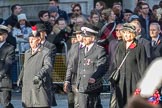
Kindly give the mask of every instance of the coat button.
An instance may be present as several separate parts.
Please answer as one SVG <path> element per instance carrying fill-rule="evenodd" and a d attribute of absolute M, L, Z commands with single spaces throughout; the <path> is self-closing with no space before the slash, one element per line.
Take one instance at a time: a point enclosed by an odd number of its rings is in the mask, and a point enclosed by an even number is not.
<path fill-rule="evenodd" d="M 83 75 L 84 78 L 86 75 Z"/>

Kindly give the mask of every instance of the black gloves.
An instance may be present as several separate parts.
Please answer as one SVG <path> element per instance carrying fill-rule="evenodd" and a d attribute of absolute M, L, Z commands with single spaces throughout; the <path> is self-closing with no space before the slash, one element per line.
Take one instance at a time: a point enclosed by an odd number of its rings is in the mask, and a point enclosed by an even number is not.
<path fill-rule="evenodd" d="M 34 76 L 33 83 L 34 84 L 39 84 L 41 80 L 38 76 Z"/>

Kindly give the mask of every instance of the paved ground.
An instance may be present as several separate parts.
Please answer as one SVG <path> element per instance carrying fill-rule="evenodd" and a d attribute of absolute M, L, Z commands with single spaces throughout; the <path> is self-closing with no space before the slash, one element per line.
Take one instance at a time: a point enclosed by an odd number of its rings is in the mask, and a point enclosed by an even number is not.
<path fill-rule="evenodd" d="M 67 95 L 65 94 L 56 94 L 55 97 L 56 95 L 57 106 L 55 107 L 51 107 L 54 108 L 68 108 L 67 105 Z M 14 92 L 13 94 L 12 101 L 11 101 L 13 104 L 15 108 L 22 108 L 21 103 L 21 93 L 16 93 Z M 101 97 L 103 108 L 108 108 L 109 100 L 109 95 L 107 94 L 102 94 Z M 2 108 L 1 105 L 0 108 Z"/>

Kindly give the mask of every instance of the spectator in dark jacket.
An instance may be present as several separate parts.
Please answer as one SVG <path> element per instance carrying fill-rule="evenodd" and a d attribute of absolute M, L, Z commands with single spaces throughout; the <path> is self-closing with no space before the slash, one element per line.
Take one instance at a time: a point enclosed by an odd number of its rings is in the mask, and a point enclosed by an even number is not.
<path fill-rule="evenodd" d="M 8 26 L 10 28 L 14 27 L 18 21 L 17 19 L 17 15 L 19 15 L 22 11 L 22 6 L 21 8 L 20 4 L 15 4 L 11 6 L 11 10 L 12 12 L 11 16 L 9 16 L 6 20 L 4 25 Z"/>
<path fill-rule="evenodd" d="M 52 26 L 50 22 L 49 21 L 49 12 L 46 10 L 41 10 L 38 14 L 39 20 L 40 18 L 40 23 L 44 24 L 46 28 L 46 32 L 48 36 L 50 34 L 52 30 Z"/>
<path fill-rule="evenodd" d="M 66 11 L 60 9 L 59 6 L 59 0 L 49 0 L 49 6 L 54 6 L 58 8 L 58 13 L 60 17 L 60 18 L 64 18 L 68 23 L 69 21 L 69 19 L 67 14 Z"/>
<path fill-rule="evenodd" d="M 67 26 L 67 24 L 65 20 L 66 19 L 61 18 L 59 19 L 58 20 L 53 28 L 52 32 L 50 33 L 53 35 L 48 36 L 47 39 L 48 41 L 56 45 L 57 53 L 62 53 L 62 50 L 64 49 L 64 45 L 60 42 L 62 41 L 67 42 L 69 38 L 70 35 L 71 37 L 71 30 L 69 26 Z"/>

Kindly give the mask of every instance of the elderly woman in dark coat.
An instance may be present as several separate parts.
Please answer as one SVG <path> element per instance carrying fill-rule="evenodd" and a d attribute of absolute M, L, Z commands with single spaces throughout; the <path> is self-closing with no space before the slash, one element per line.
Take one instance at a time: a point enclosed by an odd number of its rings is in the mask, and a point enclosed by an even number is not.
<path fill-rule="evenodd" d="M 127 52 L 129 52 L 129 53 L 126 59 L 121 67 L 120 72 L 120 76 L 118 84 L 115 85 L 114 88 L 115 89 L 110 102 L 111 107 L 109 108 L 123 108 L 127 102 L 128 101 L 128 97 L 135 91 L 137 82 L 140 80 L 143 75 L 145 69 L 147 65 L 147 58 L 145 50 L 143 45 L 142 45 L 136 40 L 135 39 L 135 27 L 129 23 L 125 23 L 123 26 L 123 28 L 121 31 L 123 38 L 124 41 L 123 41 L 120 43 L 119 44 L 116 51 L 114 62 L 114 67 L 117 68 L 118 68 L 121 63 Z"/>

